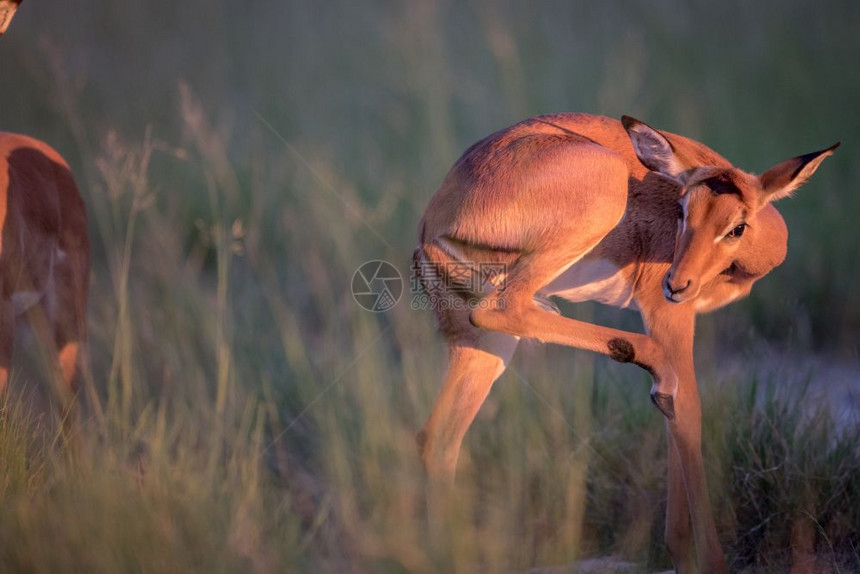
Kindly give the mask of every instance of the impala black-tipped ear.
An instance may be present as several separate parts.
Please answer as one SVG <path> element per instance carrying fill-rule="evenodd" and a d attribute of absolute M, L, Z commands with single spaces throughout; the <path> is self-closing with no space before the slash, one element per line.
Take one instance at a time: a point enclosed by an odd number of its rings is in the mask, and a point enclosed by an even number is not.
<path fill-rule="evenodd" d="M 677 156 L 674 149 L 668 139 L 659 132 L 646 124 L 627 115 L 621 117 L 622 124 L 630 137 L 635 153 L 643 165 L 651 170 L 676 180 L 687 168 Z"/>
<path fill-rule="evenodd" d="M 781 163 L 768 170 L 759 177 L 762 189 L 762 202 L 765 203 L 777 200 L 791 195 L 795 190 L 801 186 L 813 175 L 825 158 L 830 156 L 839 147 L 841 142 L 837 143 L 825 149 L 796 157 Z"/>
<path fill-rule="evenodd" d="M 0 36 L 2 36 L 6 31 L 21 1 L 22 0 L 0 0 Z"/>

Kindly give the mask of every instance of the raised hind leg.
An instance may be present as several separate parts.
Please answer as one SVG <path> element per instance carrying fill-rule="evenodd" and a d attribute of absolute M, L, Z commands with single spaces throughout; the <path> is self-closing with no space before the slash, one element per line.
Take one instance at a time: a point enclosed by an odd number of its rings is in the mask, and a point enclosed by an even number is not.
<path fill-rule="evenodd" d="M 508 275 L 506 287 L 491 294 L 483 300 L 485 304 L 471 313 L 470 320 L 476 326 L 488 331 L 505 333 L 509 335 L 588 350 L 604 354 L 619 362 L 631 362 L 649 371 L 654 379 L 651 396 L 656 407 L 670 420 L 674 417 L 674 399 L 677 392 L 678 379 L 662 347 L 650 336 L 601 326 L 565 317 L 547 310 L 535 301 L 536 294 L 572 261 L 576 261 L 587 249 L 569 251 L 559 250 L 523 255 Z"/>

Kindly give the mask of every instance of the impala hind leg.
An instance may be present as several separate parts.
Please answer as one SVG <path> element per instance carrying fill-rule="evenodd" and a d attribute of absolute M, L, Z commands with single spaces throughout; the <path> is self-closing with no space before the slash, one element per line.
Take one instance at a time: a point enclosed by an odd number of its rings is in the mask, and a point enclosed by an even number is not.
<path fill-rule="evenodd" d="M 441 390 L 431 414 L 417 438 L 419 451 L 428 476 L 434 483 L 451 484 L 453 480 L 463 437 L 489 393 L 493 383 L 502 373 L 517 347 L 518 338 L 496 333 L 482 333 L 468 324 L 472 336 L 449 341 L 449 359 L 448 370 Z"/>
<path fill-rule="evenodd" d="M 678 378 L 661 345 L 648 335 L 618 330 L 568 318 L 547 310 L 535 302 L 535 295 L 572 261 L 576 261 L 587 248 L 572 253 L 558 252 L 524 256 L 509 274 L 505 288 L 494 292 L 485 299 L 486 304 L 471 313 L 470 321 L 479 328 L 543 342 L 563 345 L 601 353 L 619 362 L 631 362 L 648 371 L 654 380 L 650 396 L 655 406 L 670 420 L 674 418 L 674 400 L 678 390 Z"/>
<path fill-rule="evenodd" d="M 79 440 L 78 429 L 79 424 L 76 404 L 78 393 L 78 366 L 79 344 L 76 340 L 65 343 L 58 351 L 57 358 L 57 364 L 61 387 L 59 392 L 61 403 L 61 414 L 65 436 L 73 448 L 77 448 L 77 444 Z"/>
<path fill-rule="evenodd" d="M 0 399 L 4 395 L 6 390 L 13 352 L 14 342 L 14 326 L 15 320 L 13 304 L 11 300 L 4 299 L 0 299 Z"/>
<path fill-rule="evenodd" d="M 89 266 L 88 253 L 83 249 L 76 249 L 64 254 L 64 261 L 58 264 L 55 273 L 54 329 L 55 369 L 64 427 L 67 438 L 75 449 L 79 440 L 79 424 L 76 404 L 79 392 L 79 380 L 81 373 L 81 362 L 85 356 L 86 330 L 86 316 Z"/>
<path fill-rule="evenodd" d="M 79 362 L 82 358 L 87 336 L 87 325 L 86 320 L 89 264 L 88 255 L 85 251 L 78 250 L 64 255 L 64 261 L 57 265 L 55 287 L 54 334 L 61 378 L 67 392 L 73 395 L 78 393 Z"/>

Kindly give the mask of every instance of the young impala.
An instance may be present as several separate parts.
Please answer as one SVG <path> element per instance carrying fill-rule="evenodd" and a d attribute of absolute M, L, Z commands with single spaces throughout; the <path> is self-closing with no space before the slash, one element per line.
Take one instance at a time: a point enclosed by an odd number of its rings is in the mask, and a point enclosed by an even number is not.
<path fill-rule="evenodd" d="M 621 120 L 583 114 L 561 114 L 530 119 L 496 133 L 472 146 L 455 164 L 431 200 L 419 227 L 419 243 L 415 251 L 416 269 L 444 274 L 454 265 L 473 265 L 480 287 L 464 295 L 453 276 L 435 295 L 483 300 L 478 306 L 436 305 L 435 311 L 449 350 L 448 374 L 432 412 L 417 440 L 427 473 L 436 483 L 452 481 L 463 436 L 498 376 L 503 372 L 522 337 L 589 350 L 645 368 L 653 377 L 651 400 L 665 416 L 669 443 L 669 478 L 666 541 L 678 572 L 727 572 L 727 565 L 719 544 L 708 497 L 701 450 L 701 412 L 693 361 L 694 315 L 710 311 L 748 294 L 754 282 L 785 260 L 787 238 L 785 222 L 770 202 L 787 196 L 805 182 L 838 145 L 783 162 L 759 176 L 744 172 L 701 143 L 650 127 L 625 115 Z M 640 311 L 647 334 L 625 332 L 561 317 L 547 300 L 550 295 L 574 302 L 589 300 Z M 480 263 L 504 265 L 505 274 L 482 275 Z"/>
<path fill-rule="evenodd" d="M 66 429 L 75 424 L 70 410 L 75 393 L 79 350 L 86 338 L 86 310 L 90 267 L 88 234 L 85 207 L 68 166 L 58 153 L 43 142 L 21 135 L 0 132 L 0 396 L 6 391 L 18 317 L 31 324 L 41 350 L 46 351 L 53 377 L 61 382 L 58 391 Z M 0 37 L 4 34 L 21 0 L 0 0 Z"/>
<path fill-rule="evenodd" d="M 31 325 L 42 350 L 46 352 L 55 376 L 62 384 L 58 391 L 67 427 L 72 423 L 68 409 L 75 394 L 79 348 L 86 338 L 86 313 L 90 262 L 85 207 L 68 166 L 55 151 L 42 142 L 22 135 L 0 133 L 0 222 L 2 229 L 0 240 L 0 365 L 0 395 L 6 388 L 16 331 L 16 319 L 22 317 Z"/>

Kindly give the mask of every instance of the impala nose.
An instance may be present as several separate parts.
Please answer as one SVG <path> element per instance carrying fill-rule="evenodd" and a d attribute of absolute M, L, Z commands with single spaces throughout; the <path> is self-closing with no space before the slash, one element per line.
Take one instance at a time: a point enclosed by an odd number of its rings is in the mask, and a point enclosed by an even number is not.
<path fill-rule="evenodd" d="M 675 302 L 681 302 L 679 296 L 689 289 L 693 281 L 689 279 L 682 283 L 673 281 L 671 271 L 666 274 L 663 284 L 663 289 L 665 298 L 670 301 Z"/>

